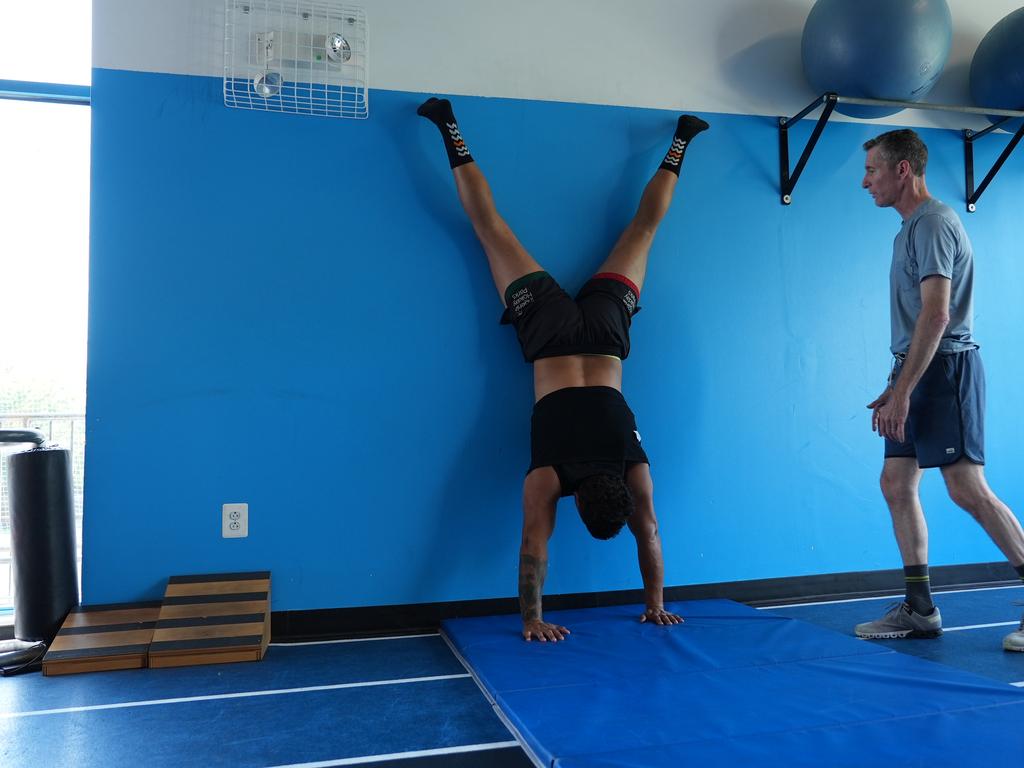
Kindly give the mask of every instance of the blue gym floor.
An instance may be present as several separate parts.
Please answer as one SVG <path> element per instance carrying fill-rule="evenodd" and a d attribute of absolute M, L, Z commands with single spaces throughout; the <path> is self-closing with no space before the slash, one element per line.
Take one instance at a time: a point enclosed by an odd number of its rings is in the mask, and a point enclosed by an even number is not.
<path fill-rule="evenodd" d="M 39 673 L 0 679 L 0 764 L 29 768 L 192 765 L 307 768 L 350 765 L 399 766 L 406 768 L 481 766 L 525 767 L 531 764 L 475 682 L 438 634 L 294 645 L 271 645 L 263 662 L 183 668 L 111 672 L 44 678 Z M 876 641 L 881 645 L 1006 684 L 1024 688 L 1024 655 L 1002 652 L 1000 639 L 1019 622 L 1024 586 L 938 594 L 946 634 L 937 640 Z M 794 618 L 850 635 L 853 624 L 879 616 L 893 598 L 874 599 L 772 607 L 763 611 Z M 509 643 L 523 642 L 513 635 Z"/>
<path fill-rule="evenodd" d="M 1002 638 L 1018 627 L 1024 607 L 1024 586 L 947 592 L 936 594 L 935 600 L 942 613 L 944 636 L 933 640 L 888 640 L 866 641 L 1005 683 L 1024 688 L 1024 653 L 1002 652 Z M 841 633 L 852 634 L 854 624 L 880 617 L 892 602 L 902 600 L 901 596 L 767 608 L 762 609 L 818 625 Z"/>

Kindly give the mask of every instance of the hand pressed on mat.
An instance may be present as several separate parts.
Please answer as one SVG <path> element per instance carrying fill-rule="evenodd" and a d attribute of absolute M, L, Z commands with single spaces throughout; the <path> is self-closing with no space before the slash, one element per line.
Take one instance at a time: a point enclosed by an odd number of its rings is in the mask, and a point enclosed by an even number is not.
<path fill-rule="evenodd" d="M 639 619 L 641 623 L 648 622 L 661 625 L 670 625 L 683 623 L 684 619 L 677 615 L 666 610 L 662 607 L 648 607 Z"/>
<path fill-rule="evenodd" d="M 526 641 L 531 641 L 534 637 L 542 642 L 557 642 L 565 639 L 571 632 L 564 626 L 549 623 L 539 619 L 523 621 L 523 636 Z"/>

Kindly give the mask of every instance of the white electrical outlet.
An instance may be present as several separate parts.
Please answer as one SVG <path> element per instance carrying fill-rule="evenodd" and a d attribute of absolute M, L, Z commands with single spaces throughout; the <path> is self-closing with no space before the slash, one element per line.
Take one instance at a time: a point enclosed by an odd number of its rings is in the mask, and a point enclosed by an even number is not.
<path fill-rule="evenodd" d="M 222 505 L 222 538 L 240 538 L 248 536 L 248 503 L 233 503 Z"/>

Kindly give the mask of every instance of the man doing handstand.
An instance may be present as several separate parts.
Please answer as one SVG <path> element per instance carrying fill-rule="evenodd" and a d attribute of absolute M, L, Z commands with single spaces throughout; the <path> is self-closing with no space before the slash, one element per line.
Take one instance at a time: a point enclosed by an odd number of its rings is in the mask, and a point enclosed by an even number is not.
<path fill-rule="evenodd" d="M 648 459 L 642 447 L 633 415 L 621 393 L 622 363 L 630 351 L 629 328 L 638 305 L 652 239 L 670 204 L 685 150 L 691 139 L 709 126 L 694 116 L 680 116 L 669 152 L 643 193 L 637 212 L 596 274 L 571 298 L 522 246 L 495 207 L 487 181 L 466 147 L 448 100 L 430 98 L 416 112 L 434 123 L 442 133 L 460 200 L 486 254 L 494 282 L 505 305 L 502 323 L 514 325 L 526 361 L 534 366 L 535 403 L 531 423 L 531 463 L 522 488 L 524 514 L 519 571 L 519 597 L 525 640 L 559 641 L 569 634 L 568 628 L 542 620 L 542 590 L 547 568 L 547 543 L 554 530 L 556 505 L 560 497 L 573 495 L 582 520 L 592 535 L 599 539 L 612 539 L 626 523 L 636 539 L 645 597 L 645 611 L 640 620 L 666 625 L 679 623 L 683 619 L 664 609 L 662 553 L 653 503 L 653 488 Z"/>

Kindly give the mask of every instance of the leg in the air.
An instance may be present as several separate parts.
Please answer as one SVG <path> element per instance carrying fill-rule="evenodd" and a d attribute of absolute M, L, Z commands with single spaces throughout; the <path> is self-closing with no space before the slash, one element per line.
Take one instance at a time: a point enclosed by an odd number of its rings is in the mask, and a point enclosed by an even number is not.
<path fill-rule="evenodd" d="M 521 276 L 544 270 L 522 246 L 496 208 L 488 182 L 469 152 L 462 137 L 448 100 L 432 98 L 419 107 L 417 113 L 433 122 L 440 130 L 452 168 L 460 201 L 486 254 L 496 288 L 504 303 L 507 287 Z"/>
<path fill-rule="evenodd" d="M 673 140 L 665 159 L 645 189 L 636 214 L 622 234 L 608 257 L 599 269 L 598 273 L 614 273 L 625 277 L 641 289 L 645 276 L 648 254 L 657 229 L 669 208 L 678 179 L 682 161 L 686 148 L 693 137 L 708 128 L 708 123 L 693 116 L 685 115 L 679 118 Z"/>

